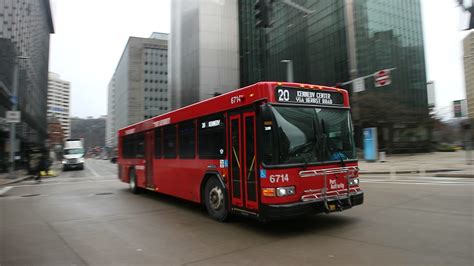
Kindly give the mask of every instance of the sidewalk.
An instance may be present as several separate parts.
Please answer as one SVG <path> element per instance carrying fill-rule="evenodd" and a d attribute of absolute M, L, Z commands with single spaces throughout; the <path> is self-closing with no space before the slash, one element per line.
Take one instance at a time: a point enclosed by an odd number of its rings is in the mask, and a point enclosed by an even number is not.
<path fill-rule="evenodd" d="M 0 173 L 0 187 L 16 183 L 21 182 L 30 178 L 33 178 L 33 175 L 27 174 L 29 173 L 25 170 L 16 170 L 15 173 L 16 178 L 13 179 L 9 178 L 9 173 Z M 59 163 L 57 162 L 51 166 L 50 171 L 53 171 L 55 175 L 53 176 L 43 176 L 43 178 L 49 178 L 58 176 L 62 170 L 62 166 L 60 162 Z"/>
<path fill-rule="evenodd" d="M 15 171 L 15 177 L 17 178 L 9 178 L 9 173 L 0 173 L 0 186 L 3 186 L 19 182 L 23 181 L 31 177 L 31 175 L 28 175 L 28 174 L 26 170 L 19 170 Z"/>
<path fill-rule="evenodd" d="M 362 159 L 359 162 L 360 174 L 398 174 L 417 173 L 421 175 L 426 174 L 441 177 L 469 177 L 474 178 L 474 151 L 472 152 L 471 163 L 469 166 L 467 163 L 465 151 L 459 151 L 455 152 L 440 152 L 417 154 L 400 154 L 387 156 L 386 161 L 384 162 L 367 162 Z"/>

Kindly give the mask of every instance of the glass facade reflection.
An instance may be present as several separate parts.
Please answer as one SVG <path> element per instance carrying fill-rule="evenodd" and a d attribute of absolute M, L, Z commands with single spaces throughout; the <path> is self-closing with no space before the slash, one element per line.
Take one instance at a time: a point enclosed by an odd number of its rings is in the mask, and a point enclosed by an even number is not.
<path fill-rule="evenodd" d="M 365 78 L 365 91 L 354 95 L 349 85 L 347 89 L 351 91 L 351 102 L 356 133 L 357 145 L 361 148 L 362 130 L 365 127 L 379 126 L 379 141 L 381 148 L 393 151 L 413 147 L 412 143 L 421 143 L 420 149 L 426 148 L 429 142 L 429 134 L 426 126 L 418 126 L 428 115 L 424 50 L 420 0 L 395 0 L 391 1 L 371 0 L 335 0 L 331 1 L 293 0 L 293 2 L 315 12 L 306 14 L 297 9 L 276 1 L 272 5 L 272 27 L 264 29 L 255 27 L 254 8 L 254 1 L 239 0 L 241 87 L 263 80 L 286 81 L 286 65 L 281 60 L 292 60 L 294 67 L 294 82 L 300 82 L 333 86 L 359 77 L 370 75 L 380 70 L 393 68 L 390 85 L 378 88 L 374 88 L 374 78 Z M 375 109 L 373 102 L 380 104 L 380 109 Z M 383 111 L 381 116 L 372 115 Z"/>

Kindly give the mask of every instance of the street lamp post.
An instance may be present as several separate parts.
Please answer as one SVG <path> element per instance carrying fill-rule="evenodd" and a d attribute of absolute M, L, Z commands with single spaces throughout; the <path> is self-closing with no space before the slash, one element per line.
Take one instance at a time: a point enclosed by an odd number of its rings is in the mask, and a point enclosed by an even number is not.
<path fill-rule="evenodd" d="M 14 65 L 12 87 L 12 95 L 10 100 L 12 104 L 11 111 L 17 111 L 18 99 L 18 78 L 19 80 L 18 67 L 19 61 L 22 60 L 29 59 L 29 57 L 23 56 L 17 56 Z M 15 178 L 15 150 L 16 128 L 16 123 L 12 122 L 10 126 L 10 161 L 9 178 Z"/>
<path fill-rule="evenodd" d="M 293 64 L 292 60 L 281 60 L 282 63 L 286 63 L 287 65 L 287 81 L 290 82 L 294 82 L 293 69 Z"/>

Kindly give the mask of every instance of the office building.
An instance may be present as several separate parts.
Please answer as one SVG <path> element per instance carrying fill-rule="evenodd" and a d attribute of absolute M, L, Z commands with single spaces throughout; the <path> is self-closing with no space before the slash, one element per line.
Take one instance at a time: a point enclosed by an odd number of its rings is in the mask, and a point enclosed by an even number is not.
<path fill-rule="evenodd" d="M 121 128 L 126 126 L 155 116 L 166 112 L 170 110 L 170 94 L 168 90 L 168 34 L 162 33 L 153 33 L 150 38 L 144 38 L 130 37 L 111 80 L 109 83 L 109 98 L 107 130 L 106 140 L 110 139 L 109 144 L 114 148 L 116 144 L 116 132 Z"/>
<path fill-rule="evenodd" d="M 48 117 L 55 117 L 61 124 L 61 125 L 65 139 L 70 137 L 70 82 L 60 79 L 60 76 L 58 74 L 50 72 L 49 74 L 48 87 L 48 94 L 47 101 L 48 109 L 47 113 Z"/>
<path fill-rule="evenodd" d="M 474 33 L 472 30 L 467 37 L 463 40 L 464 52 L 464 66 L 465 76 L 466 96 L 468 112 L 468 118 L 472 121 L 474 121 Z M 474 122 L 472 125 L 474 126 Z"/>
<path fill-rule="evenodd" d="M 362 130 L 367 127 L 378 127 L 380 149 L 395 152 L 428 150 L 430 142 L 425 64 L 420 1 L 416 0 L 409 1 L 401 0 L 386 1 L 368 0 L 344 0 L 322 1 L 301 0 L 292 2 L 303 8 L 296 8 L 281 1 L 273 1 L 271 16 L 272 25 L 268 28 L 256 28 L 254 1 L 239 0 L 240 54 L 240 78 L 242 87 L 262 80 L 286 81 L 286 64 L 281 60 L 292 60 L 294 68 L 294 81 L 299 82 L 334 86 L 361 77 L 365 77 L 365 91 L 353 94 L 351 86 L 345 87 L 350 91 L 357 146 L 362 147 Z M 383 69 L 391 69 L 391 85 L 375 88 L 372 74 Z M 303 9 L 313 11 L 309 14 L 303 13 Z"/>
<path fill-rule="evenodd" d="M 107 101 L 108 99 L 107 110 L 106 124 L 105 143 L 106 147 L 113 148 L 111 147 L 116 147 L 117 139 L 116 133 L 117 135 L 117 130 L 115 126 L 115 92 L 114 88 L 115 80 L 115 74 L 110 81 L 108 87 L 108 94 Z"/>
<path fill-rule="evenodd" d="M 15 151 L 21 152 L 20 156 L 25 156 L 27 150 L 33 147 L 44 147 L 47 136 L 47 100 L 49 45 L 50 35 L 54 30 L 49 0 L 2 0 L 0 4 L 0 117 L 5 117 L 5 112 L 12 109 L 12 102 L 16 102 L 21 115 L 21 122 L 16 125 L 16 138 Z M 0 162 L 8 162 L 6 155 L 9 151 L 8 142 L 9 135 L 8 131 L 9 127 L 2 118 L 0 124 Z M 13 97 L 15 82 L 17 86 L 17 97 Z M 18 74 L 15 79 L 15 68 Z"/>
<path fill-rule="evenodd" d="M 173 0 L 171 4 L 171 28 L 170 51 L 170 82 L 169 86 L 172 96 L 172 109 L 184 106 L 239 88 L 239 61 L 238 4 L 237 0 L 220 1 L 210 0 Z"/>

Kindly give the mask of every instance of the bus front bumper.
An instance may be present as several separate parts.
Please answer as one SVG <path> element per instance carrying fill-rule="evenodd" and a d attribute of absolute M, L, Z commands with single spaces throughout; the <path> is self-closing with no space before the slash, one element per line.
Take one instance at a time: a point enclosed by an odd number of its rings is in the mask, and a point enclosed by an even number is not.
<path fill-rule="evenodd" d="M 260 214 L 261 218 L 269 220 L 275 220 L 293 218 L 325 212 L 327 213 L 337 211 L 342 211 L 353 207 L 354 206 L 362 204 L 364 200 L 364 195 L 363 191 L 359 191 L 356 193 L 351 193 L 349 202 L 349 197 L 329 198 L 325 200 L 319 200 L 300 202 L 290 204 L 272 205 L 261 205 L 260 210 Z"/>

